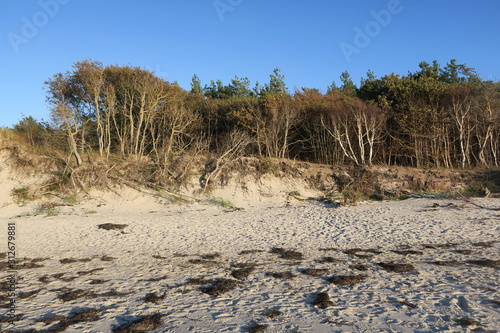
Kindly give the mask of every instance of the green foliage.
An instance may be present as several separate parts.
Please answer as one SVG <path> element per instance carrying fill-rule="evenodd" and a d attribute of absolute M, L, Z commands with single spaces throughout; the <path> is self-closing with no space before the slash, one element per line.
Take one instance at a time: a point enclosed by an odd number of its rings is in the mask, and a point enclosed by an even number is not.
<path fill-rule="evenodd" d="M 343 93 L 348 96 L 357 96 L 357 88 L 351 78 L 349 72 L 345 71 L 341 74 L 340 78 L 342 83 L 341 88 L 340 88 Z"/>
<path fill-rule="evenodd" d="M 22 213 L 15 216 L 15 218 L 20 218 L 33 216 L 34 215 L 30 212 L 24 212 L 26 213 Z"/>
<path fill-rule="evenodd" d="M 192 78 L 191 87 L 191 93 L 199 95 L 202 95 L 203 93 L 203 89 L 201 85 L 201 81 L 197 75 L 195 73 Z"/>
<path fill-rule="evenodd" d="M 459 191 L 462 195 L 469 198 L 474 197 L 484 197 L 486 194 L 487 190 L 488 190 L 494 193 L 500 193 L 500 186 L 495 185 L 495 183 L 491 181 L 481 181 L 471 184 L 464 188 Z"/>
<path fill-rule="evenodd" d="M 22 206 L 26 205 L 27 202 L 33 200 L 32 196 L 29 193 L 29 188 L 27 187 L 22 187 L 20 188 L 15 188 L 11 191 L 11 195 L 13 196 L 15 202 L 20 205 Z"/>
<path fill-rule="evenodd" d="M 235 207 L 235 205 L 230 201 L 219 197 L 207 196 L 206 200 L 205 201 L 206 203 L 219 206 L 226 209 L 234 209 Z"/>
<path fill-rule="evenodd" d="M 40 204 L 35 210 L 35 211 L 33 215 L 45 215 L 45 217 L 47 217 L 58 216 L 60 213 L 60 209 L 57 209 L 58 205 L 52 202 L 47 202 Z"/>
<path fill-rule="evenodd" d="M 297 191 L 292 191 L 287 194 L 289 198 L 290 197 L 293 198 L 299 201 L 305 201 L 305 199 L 301 197 L 301 194 Z"/>
<path fill-rule="evenodd" d="M 77 194 L 73 194 L 63 197 L 63 202 L 66 204 L 74 205 L 78 203 L 79 199 Z"/>
<path fill-rule="evenodd" d="M 88 210 L 83 213 L 87 215 L 93 214 L 95 214 L 98 212 L 94 210 Z"/>
<path fill-rule="evenodd" d="M 29 144 L 34 147 L 42 147 L 48 144 L 48 140 L 51 133 L 49 126 L 46 124 L 41 123 L 36 120 L 31 116 L 21 118 L 18 124 L 14 125 L 14 132 L 22 137 L 26 139 Z"/>

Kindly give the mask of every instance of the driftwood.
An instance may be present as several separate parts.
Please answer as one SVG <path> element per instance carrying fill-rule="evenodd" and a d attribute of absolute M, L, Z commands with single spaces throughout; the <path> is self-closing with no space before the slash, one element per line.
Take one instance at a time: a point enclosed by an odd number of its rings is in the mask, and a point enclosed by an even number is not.
<path fill-rule="evenodd" d="M 470 204 L 479 208 L 489 210 L 499 211 L 500 209 L 500 208 L 491 208 L 485 207 L 474 202 L 472 199 L 468 198 L 456 190 L 454 192 L 456 193 L 461 200 L 465 201 L 464 205 L 463 203 L 462 206 L 462 207 L 468 204 Z"/>

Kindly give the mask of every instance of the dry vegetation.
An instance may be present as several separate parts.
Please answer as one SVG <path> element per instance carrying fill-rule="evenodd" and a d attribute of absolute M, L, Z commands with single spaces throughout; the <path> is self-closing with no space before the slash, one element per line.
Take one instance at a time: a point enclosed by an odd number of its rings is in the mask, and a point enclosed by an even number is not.
<path fill-rule="evenodd" d="M 324 191 L 327 201 L 348 205 L 364 199 L 406 198 L 409 193 L 427 191 L 443 193 L 460 185 L 465 197 L 491 195 L 500 192 L 500 173 L 497 169 L 500 162 L 500 86 L 495 82 L 481 80 L 472 69 L 453 60 L 442 69 L 438 64 L 420 63 L 420 70 L 402 77 L 390 75 L 378 79 L 371 72 L 358 89 L 346 73 L 342 74 L 342 87 L 331 87 L 325 95 L 314 89 L 302 88 L 291 95 L 278 68 L 271 74 L 269 83 L 251 90 L 248 78 L 234 78 L 228 86 L 218 81 L 204 87 L 194 76 L 191 91 L 186 91 L 141 68 L 126 66 L 104 66 L 96 61 L 86 60 L 75 64 L 69 72 L 56 74 L 44 83 L 52 115 L 49 123 L 41 123 L 27 116 L 11 129 L 0 129 L 1 152 L 16 171 L 49 175 L 41 185 L 14 188 L 12 194 L 20 206 L 36 198 L 60 198 L 56 205 L 70 205 L 79 201 L 74 193 L 85 193 L 91 188 L 113 191 L 120 186 L 128 186 L 170 202 L 199 200 L 181 193 L 188 188 L 203 196 L 233 179 L 251 175 L 257 180 L 267 174 L 305 179 L 312 188 Z M 209 196 L 207 200 L 227 208 L 233 208 L 231 202 Z M 58 215 L 56 207 L 40 207 L 38 214 Z M 415 170 L 406 167 L 442 168 Z M 290 196 L 302 200 L 298 192 Z M 473 171 L 466 168 L 482 167 Z"/>

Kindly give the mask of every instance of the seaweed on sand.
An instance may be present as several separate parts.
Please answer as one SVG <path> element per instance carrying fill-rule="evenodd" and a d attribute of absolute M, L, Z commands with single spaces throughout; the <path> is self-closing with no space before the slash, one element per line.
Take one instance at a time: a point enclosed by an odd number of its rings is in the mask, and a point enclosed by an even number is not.
<path fill-rule="evenodd" d="M 399 273 L 403 273 L 408 272 L 415 270 L 414 266 L 410 264 L 406 264 L 391 262 L 387 262 L 389 263 L 378 263 L 382 268 L 389 272 Z"/>
<path fill-rule="evenodd" d="M 318 294 L 317 295 L 315 299 L 312 303 L 315 306 L 321 309 L 323 309 L 334 305 L 334 304 L 330 299 L 329 295 L 327 293 L 323 292 Z"/>
<path fill-rule="evenodd" d="M 112 333 L 132 333 L 149 332 L 157 329 L 163 324 L 162 319 L 163 315 L 159 313 L 154 313 L 154 314 L 143 316 L 135 320 L 126 323 L 116 327 L 112 328 Z"/>
<path fill-rule="evenodd" d="M 241 284 L 241 282 L 236 280 L 222 278 L 218 278 L 218 279 L 213 280 L 211 285 L 206 287 L 202 287 L 201 286 L 200 291 L 214 297 L 221 295 L 230 291 L 234 289 L 239 285 Z"/>
<path fill-rule="evenodd" d="M 328 282 L 338 285 L 343 286 L 350 286 L 361 282 L 367 278 L 367 276 L 365 275 L 338 275 L 332 277 L 328 279 Z"/>

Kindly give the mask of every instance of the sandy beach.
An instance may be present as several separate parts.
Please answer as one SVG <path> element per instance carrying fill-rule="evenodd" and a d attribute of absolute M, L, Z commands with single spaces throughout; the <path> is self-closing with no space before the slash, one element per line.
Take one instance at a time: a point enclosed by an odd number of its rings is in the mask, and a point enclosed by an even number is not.
<path fill-rule="evenodd" d="M 363 202 L 353 207 L 340 207 L 314 202 L 297 202 L 267 205 L 263 201 L 242 210 L 228 211 L 216 206 L 202 204 L 162 205 L 145 198 L 141 200 L 101 204 L 93 202 L 63 208 L 58 216 L 21 216 L 22 207 L 1 209 L 1 230 L 7 230 L 7 223 L 15 223 L 17 235 L 17 281 L 16 320 L 12 326 L 3 315 L 1 327 L 2 332 L 330 332 L 497 332 L 500 325 L 500 218 L 500 199 L 475 199 L 477 203 L 491 209 L 482 209 L 457 200 L 434 198 L 417 198 L 401 201 Z M 8 300 L 3 294 L 2 303 L 8 306 Z M 4 264 L 2 275 L 8 275 Z"/>

